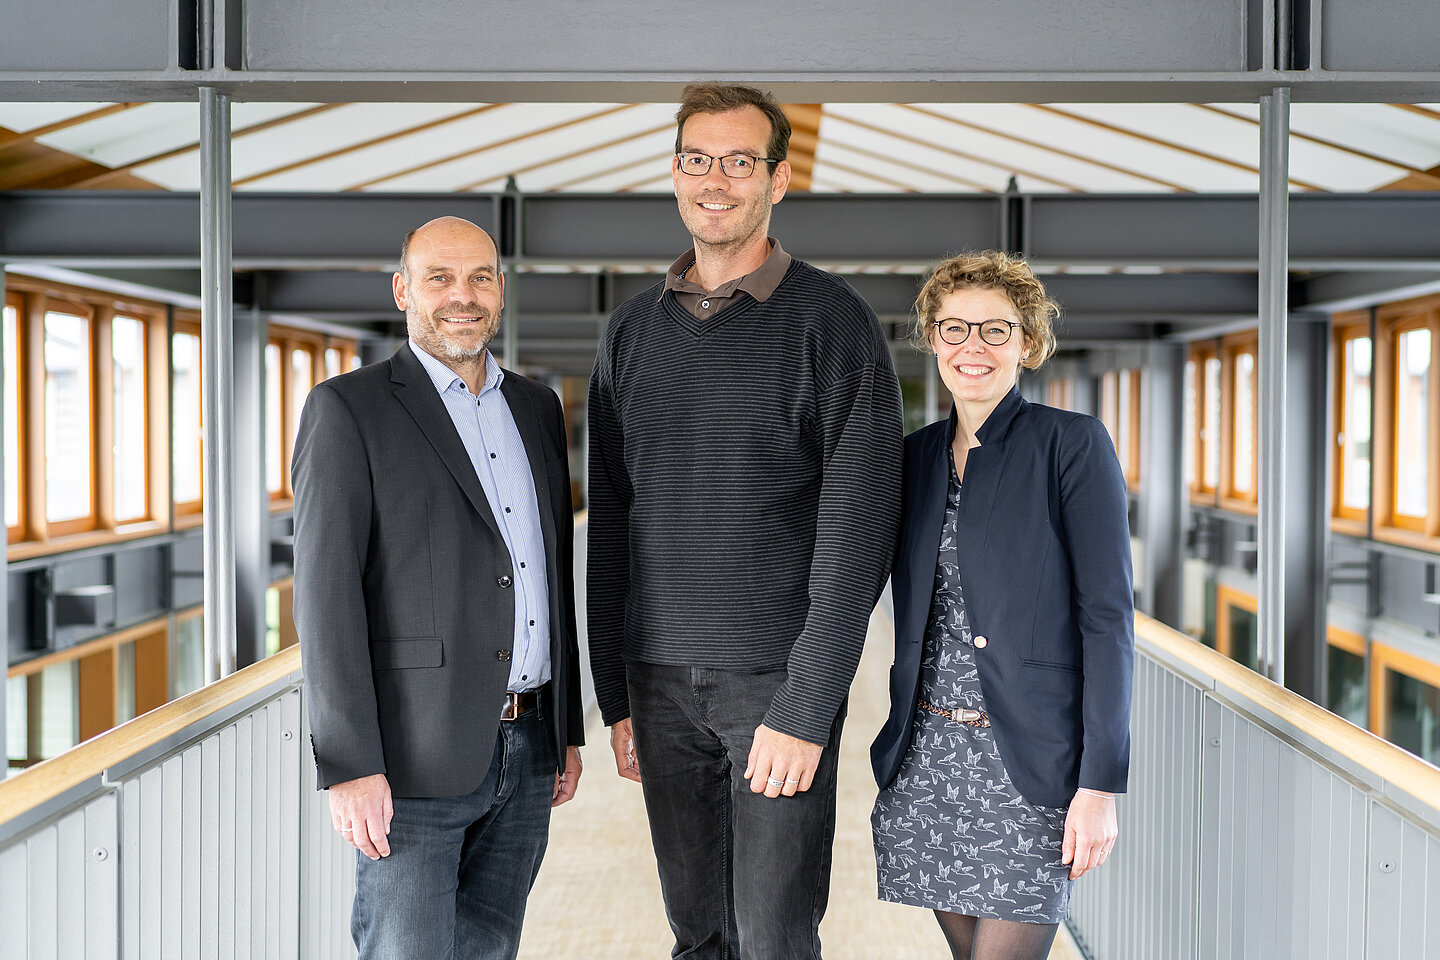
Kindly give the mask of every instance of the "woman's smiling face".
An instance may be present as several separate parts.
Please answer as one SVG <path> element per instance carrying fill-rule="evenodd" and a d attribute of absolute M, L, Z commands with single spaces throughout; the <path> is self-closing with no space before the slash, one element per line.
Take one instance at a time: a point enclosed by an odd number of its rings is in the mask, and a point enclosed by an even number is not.
<path fill-rule="evenodd" d="M 1003 289 L 966 288 L 953 291 L 944 297 L 935 315 L 930 334 L 930 342 L 935 351 L 941 377 L 957 403 L 973 406 L 993 406 L 1009 392 L 1016 382 L 1021 361 L 1028 352 L 1026 339 L 1016 310 Z M 982 336 L 979 324 L 994 321 L 1011 324 L 1009 340 L 999 346 L 987 343 Z M 948 343 L 940 336 L 940 329 L 948 323 L 952 327 L 965 329 L 969 335 L 958 345 Z"/>

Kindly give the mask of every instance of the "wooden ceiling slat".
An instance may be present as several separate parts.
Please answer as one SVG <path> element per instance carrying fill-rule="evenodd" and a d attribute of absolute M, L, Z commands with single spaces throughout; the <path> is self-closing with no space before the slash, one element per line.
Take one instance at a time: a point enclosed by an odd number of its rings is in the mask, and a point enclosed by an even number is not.
<path fill-rule="evenodd" d="M 602 150 L 621 145 L 674 127 L 674 121 L 667 122 L 644 130 L 624 135 L 602 143 L 589 146 L 558 156 L 552 157 L 514 169 L 505 174 L 489 177 L 466 184 L 456 189 L 456 192 L 468 192 L 484 184 L 491 183 L 508 175 L 514 177 Z M 587 175 L 587 179 L 594 175 Z"/>
<path fill-rule="evenodd" d="M 131 172 L 140 167 L 170 159 L 200 149 L 199 140 L 116 167 L 72 185 L 72 188 L 93 188 L 101 183 Z M 317 115 L 345 105 L 338 103 L 322 104 L 280 117 L 242 127 L 232 131 L 231 140 Z"/>
<path fill-rule="evenodd" d="M 899 158 L 899 157 L 839 142 L 832 137 L 830 141 L 833 149 L 840 149 L 872 159 L 902 167 L 930 176 L 950 181 L 984 193 L 996 193 L 995 189 L 988 185 L 947 172 Z M 827 157 L 826 164 L 833 162 Z"/>
<path fill-rule="evenodd" d="M 1427 171 L 1411 174 L 1392 182 L 1376 188 L 1374 192 L 1407 191 L 1432 191 L 1437 189 L 1436 183 L 1440 181 L 1440 166 L 1436 166 Z"/>
<path fill-rule="evenodd" d="M 469 118 L 507 104 L 486 104 L 460 113 L 430 121 L 375 137 L 365 141 L 292 162 L 235 180 L 233 186 L 241 186 L 345 155 Z"/>
<path fill-rule="evenodd" d="M 919 193 L 918 189 L 913 186 L 877 173 L 850 166 L 827 157 L 826 166 L 898 188 L 907 193 Z"/>
<path fill-rule="evenodd" d="M 4 163 L 0 163 L 0 190 L 49 189 L 64 189 L 94 176 L 97 172 L 107 170 L 103 166 L 85 158 L 34 142 L 18 146 L 6 156 Z M 130 173 L 114 182 L 118 189 L 160 189 L 157 185 Z"/>
<path fill-rule="evenodd" d="M 1429 189 L 1440 187 L 1440 177 L 1434 176 L 1427 171 L 1413 167 L 1395 159 L 1382 156 L 1347 145 L 1292 129 L 1290 134 L 1292 138 L 1315 144 L 1364 159 L 1402 170 L 1414 178 L 1430 183 Z M 1221 108 L 1206 104 L 1193 104 L 1193 106 L 1233 119 L 1239 120 L 1258 127 L 1259 120 L 1251 117 L 1234 113 Z"/>
<path fill-rule="evenodd" d="M 5 131 L 6 135 L 0 141 L 0 151 L 4 151 L 20 145 L 33 142 L 41 137 L 134 108 L 144 104 L 129 102 L 112 104 L 63 120 L 22 132 Z"/>
<path fill-rule="evenodd" d="M 1052 184 L 1070 192 L 1079 193 L 1085 192 L 1081 187 L 1045 174 L 956 149 L 945 145 L 937 144 L 916 136 L 889 129 L 850 117 L 832 114 L 842 122 L 944 153 L 958 158 L 988 166 L 1012 175 L 1021 175 L 1031 179 Z M 847 149 L 857 149 L 847 145 Z M 1185 188 L 1176 187 L 1177 191 Z M 986 190 L 990 188 L 980 187 Z"/>
<path fill-rule="evenodd" d="M 477 155 L 500 147 L 519 142 L 636 107 L 638 104 L 631 103 L 618 105 L 538 129 L 425 162 L 344 188 L 344 192 L 356 192 L 371 186 L 455 161 Z"/>
<path fill-rule="evenodd" d="M 1243 171 L 1258 175 L 1259 167 L 1124 127 L 1091 118 L 1047 104 L 1024 104 L 1029 108 L 1059 116 L 1093 127 Z M 1288 181 L 1291 185 L 1317 192 L 1330 192 L 1318 185 L 1292 177 Z"/>
<path fill-rule="evenodd" d="M 1440 121 L 1440 111 L 1436 111 L 1416 104 L 1395 103 L 1386 105 L 1399 109 L 1414 113 L 1429 119 Z"/>
<path fill-rule="evenodd" d="M 554 193 L 585 182 L 600 179 L 630 169 L 644 165 L 657 164 L 672 157 L 674 152 L 668 152 L 650 157 L 615 165 L 599 171 L 589 172 L 577 177 L 552 185 L 545 190 L 546 193 Z M 637 184 L 649 183 L 661 176 L 669 176 L 668 169 L 665 173 L 649 177 Z"/>
<path fill-rule="evenodd" d="M 1179 193 L 1195 192 L 1180 184 L 1133 169 L 1114 164 L 1045 143 L 1005 132 L 912 104 L 899 104 L 903 108 L 963 127 L 1021 144 L 1162 186 Z"/>
<path fill-rule="evenodd" d="M 791 171 L 790 191 L 809 192 L 819 142 L 821 121 L 823 116 L 823 104 L 785 104 L 781 106 L 791 125 L 792 131 L 787 158 Z"/>

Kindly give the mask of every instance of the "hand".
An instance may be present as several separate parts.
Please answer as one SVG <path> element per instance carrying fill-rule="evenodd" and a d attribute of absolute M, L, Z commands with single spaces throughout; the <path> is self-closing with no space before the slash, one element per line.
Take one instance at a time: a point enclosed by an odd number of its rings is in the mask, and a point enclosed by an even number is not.
<path fill-rule="evenodd" d="M 757 726 L 744 777 L 751 780 L 750 790 L 755 793 L 764 793 L 767 797 L 792 796 L 798 791 L 807 791 L 812 784 L 824 747 L 777 731 L 763 725 Z M 782 781 L 779 785 L 771 781 Z"/>
<path fill-rule="evenodd" d="M 1119 835 L 1114 796 L 1104 797 L 1078 789 L 1068 809 L 1065 823 L 1061 862 L 1071 865 L 1070 878 L 1075 879 L 1106 861 Z"/>
<path fill-rule="evenodd" d="M 331 785 L 328 790 L 332 822 L 336 830 L 366 856 L 374 861 L 390 854 L 388 835 L 394 811 L 392 796 L 386 777 L 381 773 Z"/>
<path fill-rule="evenodd" d="M 565 771 L 557 773 L 551 808 L 560 806 L 574 797 L 582 769 L 582 765 L 579 748 L 575 746 L 569 746 L 566 751 Z"/>
<path fill-rule="evenodd" d="M 617 721 L 611 728 L 610 741 L 619 775 L 637 783 L 641 782 L 640 768 L 634 739 L 632 722 L 630 718 Z"/>

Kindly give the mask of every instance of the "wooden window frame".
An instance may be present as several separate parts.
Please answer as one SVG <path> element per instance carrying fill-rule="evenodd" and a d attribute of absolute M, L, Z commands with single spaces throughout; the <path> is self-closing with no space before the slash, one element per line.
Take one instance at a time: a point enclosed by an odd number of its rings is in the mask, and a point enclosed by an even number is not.
<path fill-rule="evenodd" d="M 1225 475 L 1224 457 L 1220 456 L 1219 473 L 1216 486 L 1207 486 L 1205 476 L 1205 458 L 1208 443 L 1221 444 L 1225 416 L 1224 395 L 1225 373 L 1222 363 L 1220 375 L 1221 402 L 1217 423 L 1211 425 L 1213 433 L 1207 440 L 1205 419 L 1208 400 L 1206 381 L 1206 361 L 1220 358 L 1218 341 L 1206 341 L 1191 344 L 1187 360 L 1193 363 L 1195 402 L 1194 435 L 1184 440 L 1192 445 L 1194 476 L 1188 492 L 1192 503 L 1218 504 L 1219 482 Z"/>
<path fill-rule="evenodd" d="M 323 335 L 293 328 L 271 327 L 266 345 L 276 345 L 280 351 L 281 398 L 281 451 L 280 490 L 269 492 L 271 512 L 281 512 L 292 509 L 294 497 L 290 466 L 294 450 L 294 439 L 298 429 L 299 410 L 295 406 L 295 383 L 292 351 L 302 350 L 310 354 L 312 375 L 311 388 L 324 380 L 324 354 L 329 342 Z M 268 452 L 269 442 L 268 435 L 263 446 Z M 267 383 L 261 392 L 269 391 Z"/>
<path fill-rule="evenodd" d="M 1258 329 L 1222 338 L 1220 345 L 1221 373 L 1221 428 L 1219 505 L 1229 510 L 1253 515 L 1258 513 L 1259 434 L 1258 427 L 1259 396 L 1258 385 L 1260 363 Z M 1252 441 L 1250 491 L 1236 490 L 1234 479 L 1236 445 L 1235 412 L 1236 405 L 1235 380 L 1238 356 L 1243 353 L 1252 353 L 1256 359 L 1251 375 L 1251 437 Z"/>
<path fill-rule="evenodd" d="M 1216 583 L 1216 615 L 1215 628 L 1216 650 L 1228 658 L 1234 659 L 1232 651 L 1233 646 L 1230 621 L 1228 614 L 1231 607 L 1237 607 L 1258 616 L 1258 601 L 1256 597 L 1222 583 Z"/>
<path fill-rule="evenodd" d="M 1440 302 L 1440 297 L 1431 297 L 1385 305 L 1377 309 L 1374 346 L 1375 378 L 1372 489 L 1373 535 L 1376 539 L 1432 550 L 1440 550 L 1440 389 Z M 1398 400 L 1398 353 L 1401 334 L 1416 329 L 1429 329 L 1431 336 L 1431 359 L 1428 373 L 1427 446 L 1427 514 L 1422 519 L 1398 513 L 1398 457 L 1396 404 Z"/>
<path fill-rule="evenodd" d="M 1336 315 L 1332 320 L 1333 380 L 1333 420 L 1331 432 L 1331 470 L 1332 484 L 1331 529 L 1353 536 L 1368 536 L 1370 510 L 1346 506 L 1344 502 L 1345 463 L 1343 441 L 1343 427 L 1349 398 L 1345 388 L 1347 371 L 1345 344 L 1351 340 L 1363 338 L 1371 340 L 1370 404 L 1371 411 L 1370 470 L 1370 503 L 1374 501 L 1376 446 L 1374 429 L 1378 382 L 1375 347 L 1368 310 Z"/>
<path fill-rule="evenodd" d="M 1440 687 L 1440 665 L 1409 653 L 1379 642 L 1373 642 L 1370 647 L 1371 653 L 1369 661 L 1370 730 L 1386 740 L 1390 740 L 1390 732 L 1388 728 L 1388 688 L 1386 672 L 1391 671 L 1405 675 L 1434 687 Z"/>

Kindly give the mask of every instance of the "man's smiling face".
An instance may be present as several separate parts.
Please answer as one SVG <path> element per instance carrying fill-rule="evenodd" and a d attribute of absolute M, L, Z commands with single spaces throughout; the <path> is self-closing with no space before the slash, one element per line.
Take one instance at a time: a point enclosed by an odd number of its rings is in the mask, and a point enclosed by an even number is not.
<path fill-rule="evenodd" d="M 413 235 L 408 246 L 405 270 L 394 276 L 395 305 L 406 312 L 408 334 L 425 352 L 447 363 L 463 363 L 480 358 L 499 327 L 503 298 L 503 277 L 497 269 L 498 257 L 494 243 L 483 230 L 459 218 L 442 218 L 425 225 Z"/>
<path fill-rule="evenodd" d="M 672 160 L 672 178 L 682 221 L 698 245 L 724 249 L 738 249 L 766 236 L 771 206 L 783 197 L 788 181 L 788 165 L 782 164 L 773 172 L 769 163 L 760 162 L 750 178 L 735 179 L 725 176 L 718 158 L 736 154 L 765 158 L 771 132 L 769 121 L 759 107 L 747 106 L 721 113 L 699 113 L 687 118 L 681 136 L 682 152 L 701 153 L 717 158 L 705 176 L 692 176 L 679 171 L 678 157 Z"/>

